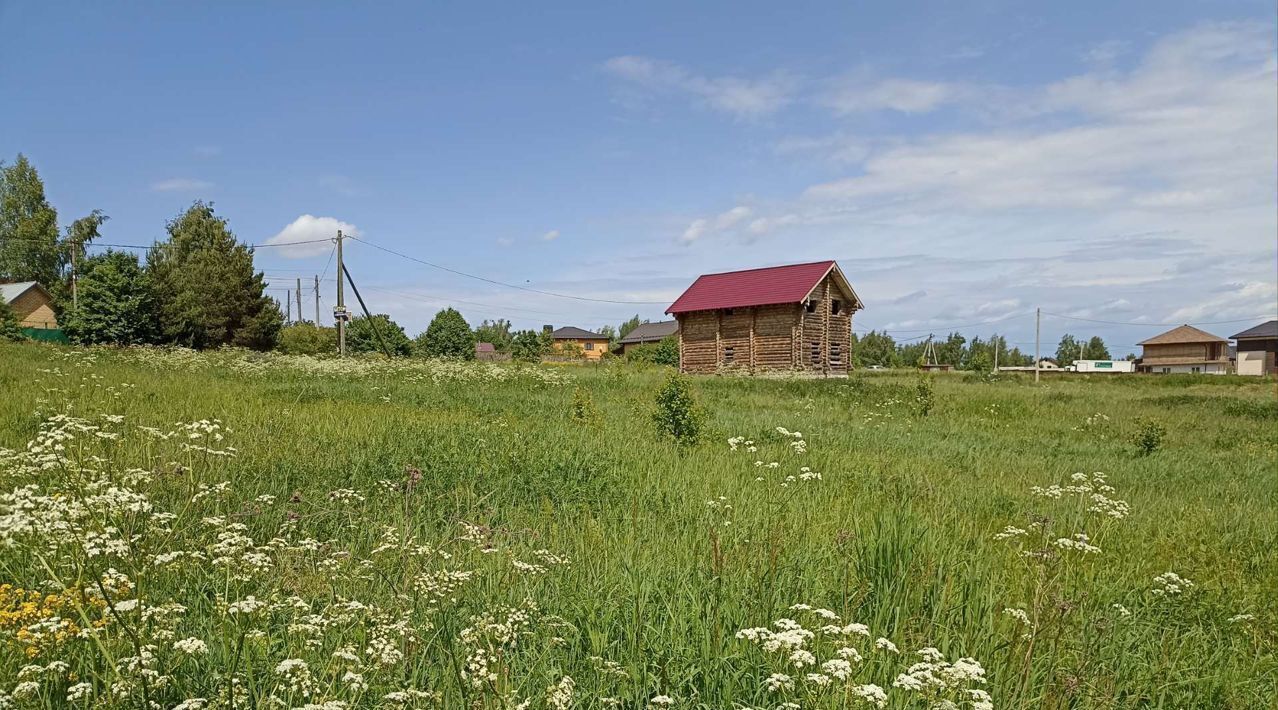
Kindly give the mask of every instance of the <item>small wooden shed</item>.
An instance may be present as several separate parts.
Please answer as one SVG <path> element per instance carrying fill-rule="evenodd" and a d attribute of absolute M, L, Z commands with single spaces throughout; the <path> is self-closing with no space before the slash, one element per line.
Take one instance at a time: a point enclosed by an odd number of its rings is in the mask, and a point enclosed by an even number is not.
<path fill-rule="evenodd" d="M 847 375 L 849 367 L 849 348 L 853 314 L 865 306 L 833 260 L 704 275 L 699 277 L 667 310 L 679 323 L 680 371 L 690 373 L 791 371 L 827 376 Z"/>

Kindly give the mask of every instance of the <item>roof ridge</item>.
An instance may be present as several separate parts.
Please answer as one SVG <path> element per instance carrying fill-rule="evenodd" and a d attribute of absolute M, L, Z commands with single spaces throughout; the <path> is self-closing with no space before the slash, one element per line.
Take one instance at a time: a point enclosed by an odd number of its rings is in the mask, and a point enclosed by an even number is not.
<path fill-rule="evenodd" d="M 719 272 L 705 273 L 698 276 L 698 278 L 730 274 L 745 273 L 753 271 L 759 271 L 786 268 L 817 265 L 818 264 L 835 264 L 835 260 L 829 259 L 804 262 L 757 267 Z"/>

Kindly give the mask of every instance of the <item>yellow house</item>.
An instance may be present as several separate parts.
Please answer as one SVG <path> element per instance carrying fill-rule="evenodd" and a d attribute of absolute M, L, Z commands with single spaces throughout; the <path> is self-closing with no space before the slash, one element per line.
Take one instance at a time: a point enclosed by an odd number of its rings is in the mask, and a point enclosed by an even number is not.
<path fill-rule="evenodd" d="M 579 352 L 581 356 L 588 360 L 597 360 L 608 351 L 609 341 L 607 336 L 574 327 L 563 327 L 554 330 L 552 334 L 554 351 L 560 355 L 575 355 Z"/>
<path fill-rule="evenodd" d="M 51 294 L 36 281 L 0 284 L 0 297 L 14 312 L 19 322 L 19 328 L 54 329 L 59 328 L 53 307 Z"/>

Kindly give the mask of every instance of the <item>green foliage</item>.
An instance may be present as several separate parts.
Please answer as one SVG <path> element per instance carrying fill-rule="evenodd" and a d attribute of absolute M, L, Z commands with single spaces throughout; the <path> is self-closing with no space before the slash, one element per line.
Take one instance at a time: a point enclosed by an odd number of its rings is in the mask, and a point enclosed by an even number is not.
<path fill-rule="evenodd" d="M 626 347 L 625 356 L 628 361 L 647 363 L 677 367 L 679 363 L 679 343 L 678 336 L 669 336 L 656 343 L 652 343 Z"/>
<path fill-rule="evenodd" d="M 357 317 L 348 322 L 346 330 L 346 345 L 349 352 L 383 352 L 383 341 L 391 356 L 407 356 L 413 353 L 413 343 L 407 336 L 403 328 L 385 314 L 373 314 L 371 319 L 364 316 Z M 381 339 L 377 338 L 380 332 Z"/>
<path fill-rule="evenodd" d="M 78 307 L 66 309 L 62 321 L 62 329 L 72 342 L 85 345 L 132 345 L 152 342 L 156 335 L 154 329 L 156 310 L 148 280 L 135 255 L 123 252 L 109 250 L 102 254 L 86 258 L 79 267 L 78 292 Z"/>
<path fill-rule="evenodd" d="M 317 326 L 313 323 L 304 321 L 285 326 L 280 333 L 277 349 L 282 353 L 296 355 L 331 355 L 337 353 L 337 336 L 335 327 Z"/>
<path fill-rule="evenodd" d="M 1088 340 L 1084 348 L 1084 359 L 1095 360 L 1107 360 L 1112 359 L 1109 351 L 1103 340 L 1098 336 L 1094 336 Z"/>
<path fill-rule="evenodd" d="M 44 185 L 36 170 L 24 155 L 20 154 L 12 165 L 0 164 L 0 282 L 34 280 L 49 288 L 55 287 L 61 276 L 63 253 L 58 237 L 57 212 L 46 200 Z"/>
<path fill-rule="evenodd" d="M 427 329 L 417 337 L 415 344 L 418 354 L 428 357 L 467 360 L 474 360 L 476 336 L 459 312 L 451 307 L 439 311 L 432 320 Z"/>
<path fill-rule="evenodd" d="M 589 390 L 582 387 L 576 387 L 574 390 L 570 413 L 571 418 L 575 421 L 587 424 L 594 423 L 598 417 L 598 413 Z"/>
<path fill-rule="evenodd" d="M 109 218 L 100 210 L 94 210 L 88 215 L 76 220 L 66 228 L 66 233 L 60 245 L 60 259 L 64 276 L 49 285 L 59 317 L 73 307 L 75 301 L 72 288 L 73 273 L 71 266 L 82 275 L 87 261 L 87 245 L 100 236 L 100 228 Z"/>
<path fill-rule="evenodd" d="M 929 416 L 933 410 L 935 405 L 935 397 L 932 377 L 926 376 L 920 376 L 916 382 L 915 391 L 915 411 L 918 416 L 923 417 Z"/>
<path fill-rule="evenodd" d="M 597 332 L 607 338 L 608 342 L 608 352 L 611 352 L 615 347 L 616 343 L 619 338 L 616 329 L 610 325 L 604 325 L 599 328 Z"/>
<path fill-rule="evenodd" d="M 158 307 L 160 336 L 162 341 L 199 349 L 230 345 L 266 350 L 274 346 L 284 321 L 277 302 L 265 295 L 263 275 L 254 271 L 252 250 L 238 242 L 223 218 L 215 216 L 212 205 L 198 201 L 167 224 L 169 239 L 150 251 L 147 262 L 147 271 Z"/>
<path fill-rule="evenodd" d="M 512 340 L 511 351 L 513 360 L 523 362 L 539 362 L 549 349 L 546 341 L 539 332 L 529 330 L 524 330 L 517 333 Z"/>
<path fill-rule="evenodd" d="M 585 359 L 585 353 L 583 345 L 579 342 L 567 341 L 561 341 L 554 346 L 552 352 L 556 355 L 564 358 L 577 359 Z"/>
<path fill-rule="evenodd" d="M 509 320 L 498 319 L 494 321 L 485 320 L 475 328 L 475 339 L 477 343 L 489 343 L 493 345 L 496 352 L 509 353 L 513 340 L 512 324 Z"/>
<path fill-rule="evenodd" d="M 680 373 L 672 373 L 658 393 L 656 399 L 656 407 L 652 414 L 652 418 L 660 432 L 673 438 L 681 446 L 689 446 L 695 444 L 700 438 L 705 417 L 694 397 L 689 379 Z"/>
<path fill-rule="evenodd" d="M 1166 434 L 1166 428 L 1151 418 L 1141 417 L 1135 421 L 1136 429 L 1131 438 L 1132 443 L 1136 446 L 1138 454 L 1142 456 L 1148 456 L 1158 451 L 1161 447 Z"/>
<path fill-rule="evenodd" d="M 860 336 L 853 334 L 850 344 L 851 354 L 851 360 L 854 367 L 862 368 L 872 365 L 879 365 L 885 367 L 890 367 L 900 364 L 894 340 L 890 335 L 872 330 L 868 333 Z M 914 366 L 920 363 L 911 361 L 904 363 L 910 366 Z"/>
<path fill-rule="evenodd" d="M 617 339 L 624 339 L 630 332 L 643 323 L 648 321 L 642 320 L 636 313 L 636 315 L 620 324 L 617 329 Z"/>
<path fill-rule="evenodd" d="M 17 341 L 24 340 L 25 336 L 22 332 L 16 315 L 8 304 L 0 300 L 0 341 Z"/>
<path fill-rule="evenodd" d="M 1057 347 L 1054 358 L 1059 366 L 1063 368 L 1074 363 L 1079 357 L 1081 353 L 1079 343 L 1073 335 L 1068 333 L 1063 335 Z"/>

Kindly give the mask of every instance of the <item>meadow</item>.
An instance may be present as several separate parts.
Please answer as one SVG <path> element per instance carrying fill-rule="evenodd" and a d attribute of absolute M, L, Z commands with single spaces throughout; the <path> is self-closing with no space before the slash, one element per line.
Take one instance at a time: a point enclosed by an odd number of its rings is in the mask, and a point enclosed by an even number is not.
<path fill-rule="evenodd" d="M 1258 708 L 1278 706 L 1278 402 L 1273 381 L 1202 376 L 1001 378 L 888 371 L 823 382 L 710 377 L 690 380 L 706 424 L 699 442 L 678 444 L 653 424 L 654 399 L 670 371 L 617 364 L 587 367 L 303 358 L 229 351 L 91 350 L 0 343 L 0 707 L 800 708 Z M 1133 438 L 1161 427 L 1166 434 L 1142 451 Z"/>

